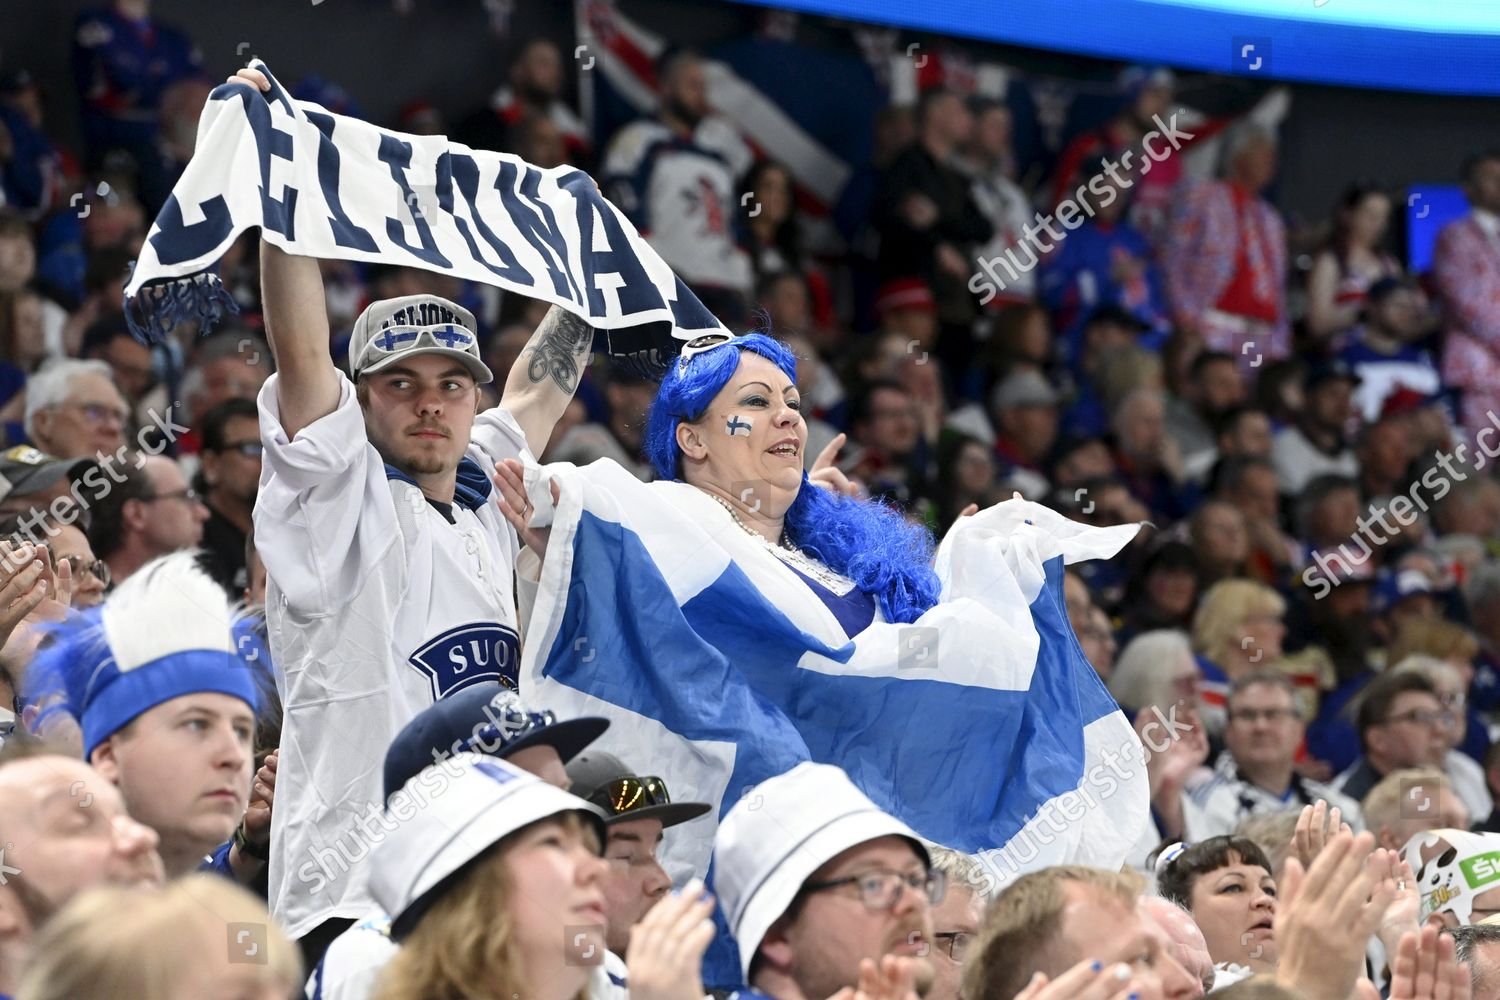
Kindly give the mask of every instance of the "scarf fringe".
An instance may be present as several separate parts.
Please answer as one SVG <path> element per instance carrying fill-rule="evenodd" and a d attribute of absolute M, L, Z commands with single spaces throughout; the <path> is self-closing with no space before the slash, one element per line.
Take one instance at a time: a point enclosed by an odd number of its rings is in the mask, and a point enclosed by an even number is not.
<path fill-rule="evenodd" d="M 217 274 L 211 271 L 204 271 L 182 278 L 169 279 L 144 285 L 134 297 L 125 299 L 124 313 L 127 325 L 133 337 L 143 344 L 150 345 L 165 342 L 177 325 L 188 322 L 197 322 L 199 337 L 207 337 L 225 313 L 240 314 L 240 308 Z"/>

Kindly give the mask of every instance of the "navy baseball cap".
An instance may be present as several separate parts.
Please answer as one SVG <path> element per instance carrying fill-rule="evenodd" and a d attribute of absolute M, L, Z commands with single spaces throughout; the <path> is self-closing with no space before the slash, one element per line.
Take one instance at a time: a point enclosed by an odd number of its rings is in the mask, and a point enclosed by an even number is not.
<path fill-rule="evenodd" d="M 578 755 L 566 768 L 575 795 L 603 810 L 606 824 L 655 818 L 666 828 L 698 818 L 710 810 L 710 804 L 699 802 L 672 802 L 663 781 L 659 777 L 638 775 L 615 756 L 596 751 Z"/>
<path fill-rule="evenodd" d="M 559 720 L 550 711 L 531 712 L 516 693 L 494 681 L 471 686 L 437 702 L 420 712 L 398 734 L 387 751 L 384 767 L 384 793 L 387 801 L 413 777 L 438 760 L 464 752 L 479 753 L 504 759 L 530 746 L 544 745 L 553 747 L 565 765 L 609 728 L 609 720 L 598 716 Z"/>
<path fill-rule="evenodd" d="M 1374 613 L 1378 615 L 1384 614 L 1409 597 L 1434 593 L 1434 589 L 1426 574 L 1417 569 L 1405 569 L 1386 573 L 1377 578 L 1374 594 Z"/>

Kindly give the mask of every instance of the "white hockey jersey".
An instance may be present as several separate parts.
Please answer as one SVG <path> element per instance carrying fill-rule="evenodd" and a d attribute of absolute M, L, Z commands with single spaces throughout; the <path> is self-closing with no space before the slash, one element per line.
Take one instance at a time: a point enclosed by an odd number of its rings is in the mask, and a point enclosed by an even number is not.
<path fill-rule="evenodd" d="M 531 459 L 523 433 L 509 413 L 496 407 L 477 416 L 450 523 L 409 478 L 387 467 L 368 439 L 352 382 L 342 377 L 339 406 L 288 440 L 279 418 L 276 375 L 271 376 L 258 396 L 264 459 L 254 518 L 256 545 L 268 572 L 266 617 L 284 715 L 272 831 L 268 893 L 271 910 L 295 939 L 331 917 L 360 918 L 375 906 L 365 889 L 369 851 L 384 838 L 382 772 L 386 748 L 402 726 L 434 700 L 475 683 L 498 680 L 515 683 L 519 654 L 512 575 L 519 541 L 488 494 L 489 478 L 501 458 Z"/>

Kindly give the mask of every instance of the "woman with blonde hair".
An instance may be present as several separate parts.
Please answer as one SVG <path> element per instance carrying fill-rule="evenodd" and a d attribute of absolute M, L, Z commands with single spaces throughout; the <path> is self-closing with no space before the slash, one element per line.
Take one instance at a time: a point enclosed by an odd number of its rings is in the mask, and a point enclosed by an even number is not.
<path fill-rule="evenodd" d="M 116 1000 L 127 997 L 154 1000 L 287 1000 L 301 995 L 301 955 L 255 896 L 219 875 L 194 874 L 169 883 L 164 887 L 98 889 L 80 896 L 48 922 L 36 943 L 33 959 L 23 976 L 16 1000 Z"/>
<path fill-rule="evenodd" d="M 370 893 L 391 918 L 390 935 L 402 946 L 379 977 L 373 1000 L 508 1000 L 519 995 L 531 1000 L 587 1000 L 607 996 L 609 980 L 605 971 L 604 823 L 600 809 L 499 759 L 464 752 L 424 770 L 402 789 L 418 806 L 371 855 Z M 632 992 L 649 998 L 702 996 L 701 957 L 713 935 L 713 898 L 702 893 L 702 883 L 690 883 L 679 896 L 661 902 L 633 929 L 628 966 Z"/>
<path fill-rule="evenodd" d="M 1228 579 L 1216 583 L 1204 593 L 1193 619 L 1192 636 L 1203 678 L 1201 700 L 1204 723 L 1215 734 L 1222 732 L 1226 721 L 1225 706 L 1229 687 L 1238 677 L 1261 670 L 1272 669 L 1283 659 L 1282 641 L 1287 631 L 1282 620 L 1286 610 L 1285 600 L 1271 587 L 1248 579 Z"/>

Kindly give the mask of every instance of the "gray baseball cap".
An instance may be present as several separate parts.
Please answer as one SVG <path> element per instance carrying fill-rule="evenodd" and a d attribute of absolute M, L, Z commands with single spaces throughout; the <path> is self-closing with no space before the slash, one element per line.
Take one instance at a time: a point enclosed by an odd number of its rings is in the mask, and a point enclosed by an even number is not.
<path fill-rule="evenodd" d="M 405 358 L 421 354 L 446 354 L 462 363 L 480 384 L 492 382 L 494 375 L 481 359 L 475 318 L 470 311 L 440 296 L 421 294 L 377 301 L 370 304 L 355 321 L 348 349 L 350 371 L 353 378 L 375 373 Z"/>

